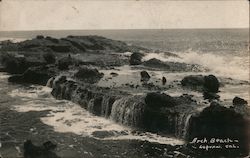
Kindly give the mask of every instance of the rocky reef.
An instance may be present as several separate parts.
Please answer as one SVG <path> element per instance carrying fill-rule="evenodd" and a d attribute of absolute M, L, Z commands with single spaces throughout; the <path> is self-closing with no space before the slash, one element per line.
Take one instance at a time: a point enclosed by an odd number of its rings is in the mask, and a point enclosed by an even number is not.
<path fill-rule="evenodd" d="M 221 105 L 220 95 L 218 95 L 221 84 L 218 78 L 213 75 L 193 75 L 185 76 L 178 84 L 168 83 L 166 77 L 162 77 L 162 85 L 158 86 L 147 82 L 152 78 L 146 70 L 153 70 L 169 72 L 199 72 L 206 69 L 199 65 L 174 62 L 165 62 L 154 58 L 143 62 L 143 56 L 150 50 L 140 47 L 127 45 L 126 43 L 97 36 L 69 36 L 65 38 L 56 39 L 51 37 L 38 36 L 34 39 L 17 43 L 3 42 L 0 50 L 1 54 L 1 63 L 5 71 L 14 74 L 9 78 L 9 82 L 46 85 L 52 88 L 51 94 L 57 99 L 63 99 L 72 101 L 97 116 L 101 116 L 137 130 L 153 132 L 165 136 L 172 136 L 186 140 L 187 149 L 193 151 L 193 156 L 202 155 L 209 156 L 213 155 L 226 156 L 244 156 L 248 154 L 249 150 L 249 121 L 246 106 L 248 102 L 238 97 L 233 99 L 231 107 L 225 107 Z M 127 83 L 129 87 L 122 86 L 117 88 L 111 87 L 99 86 L 98 82 L 103 79 L 104 75 L 100 70 L 115 70 L 114 66 L 123 66 L 128 64 L 136 70 L 141 70 L 138 73 L 143 84 L 134 86 Z M 178 88 L 192 91 L 196 91 L 203 94 L 205 100 L 209 100 L 209 104 L 204 104 L 195 100 L 191 94 L 184 94 L 177 96 L 172 96 L 167 90 L 174 86 L 178 86 Z M 47 153 L 47 147 L 35 147 L 31 142 L 27 142 L 25 146 L 30 153 L 31 148 L 38 148 Z M 220 146 L 209 150 L 201 146 L 205 144 L 211 146 Z M 117 77 L 118 73 L 110 72 L 111 77 Z M 131 52 L 131 56 L 124 56 L 124 52 Z M 204 141 L 219 140 L 213 144 Z M 140 90 L 140 93 L 135 93 L 135 89 Z M 81 58 L 76 54 L 82 54 L 83 58 Z M 167 55 L 172 56 L 172 52 Z M 231 139 L 227 142 L 223 140 Z"/>

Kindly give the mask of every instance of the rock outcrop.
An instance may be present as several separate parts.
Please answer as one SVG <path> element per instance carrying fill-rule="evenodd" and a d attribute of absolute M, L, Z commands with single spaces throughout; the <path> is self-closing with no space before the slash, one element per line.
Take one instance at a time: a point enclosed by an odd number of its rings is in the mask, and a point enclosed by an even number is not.
<path fill-rule="evenodd" d="M 197 105 L 195 101 L 189 96 L 185 95 L 178 97 L 172 97 L 168 95 L 159 93 L 150 93 L 146 95 L 138 95 L 134 96 L 122 91 L 108 89 L 95 86 L 95 85 L 79 83 L 68 79 L 64 76 L 56 78 L 53 83 L 52 89 L 52 94 L 55 98 L 60 99 L 67 99 L 79 104 L 84 108 L 96 115 L 101 116 L 108 117 L 117 122 L 125 125 L 142 129 L 148 131 L 157 132 L 174 135 L 179 137 L 183 137 L 185 132 L 184 128 L 186 124 L 186 120 L 190 114 L 190 112 L 194 111 Z"/>
<path fill-rule="evenodd" d="M 9 82 L 22 83 L 37 84 L 42 85 L 46 85 L 47 81 L 52 77 L 56 76 L 59 71 L 58 71 L 56 67 L 52 66 L 39 66 L 35 67 L 31 67 L 24 72 L 23 74 L 13 75 L 8 79 Z"/>
<path fill-rule="evenodd" d="M 187 131 L 187 139 L 191 146 L 189 147 L 193 150 L 200 152 L 205 155 L 209 156 L 224 156 L 235 157 L 240 156 L 247 155 L 249 151 L 249 139 L 248 130 L 249 123 L 246 118 L 242 115 L 236 112 L 232 108 L 228 108 L 220 106 L 217 102 L 212 102 L 210 106 L 206 108 L 201 112 L 196 115 L 191 116 L 189 120 L 189 125 Z M 206 150 L 206 145 L 210 146 L 210 148 Z M 198 141 L 202 139 L 204 141 Z"/>
<path fill-rule="evenodd" d="M 1 50 L 6 51 L 11 51 L 32 52 L 44 52 L 65 53 L 82 53 L 100 50 L 101 51 L 105 51 L 124 52 L 130 51 L 131 52 L 141 50 L 141 49 L 145 50 L 147 49 L 135 46 L 133 46 L 127 45 L 125 42 L 117 41 L 109 39 L 99 36 L 70 36 L 63 38 L 59 39 L 47 36 L 48 37 L 38 36 L 36 38 L 16 43 L 8 42 L 3 42 L 1 46 L 2 46 Z"/>
<path fill-rule="evenodd" d="M 0 61 L 2 65 L 3 66 L 5 71 L 12 74 L 21 74 L 25 71 L 30 67 L 32 67 L 42 65 L 46 65 L 46 63 L 45 61 L 38 58 L 29 57 L 25 57 L 21 55 L 14 54 L 8 53 L 4 53 L 0 55 Z"/>

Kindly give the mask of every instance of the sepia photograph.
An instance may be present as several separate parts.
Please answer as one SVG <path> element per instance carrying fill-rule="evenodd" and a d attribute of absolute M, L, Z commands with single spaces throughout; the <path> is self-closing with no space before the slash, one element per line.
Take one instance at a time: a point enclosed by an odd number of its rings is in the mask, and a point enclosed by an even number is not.
<path fill-rule="evenodd" d="M 249 0 L 89 0 L 0 0 L 0 158 L 250 158 L 250 83 Z"/>

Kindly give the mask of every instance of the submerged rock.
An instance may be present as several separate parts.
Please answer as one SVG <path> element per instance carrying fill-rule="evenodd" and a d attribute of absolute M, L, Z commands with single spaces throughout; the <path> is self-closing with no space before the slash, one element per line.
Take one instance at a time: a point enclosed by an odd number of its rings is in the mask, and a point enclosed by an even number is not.
<path fill-rule="evenodd" d="M 55 155 L 57 154 L 52 151 L 56 148 L 56 147 L 57 146 L 50 141 L 45 142 L 43 145 L 39 146 L 34 145 L 31 141 L 32 140 L 26 140 L 24 143 L 23 147 L 24 151 L 24 158 L 59 158 L 59 156 Z"/>

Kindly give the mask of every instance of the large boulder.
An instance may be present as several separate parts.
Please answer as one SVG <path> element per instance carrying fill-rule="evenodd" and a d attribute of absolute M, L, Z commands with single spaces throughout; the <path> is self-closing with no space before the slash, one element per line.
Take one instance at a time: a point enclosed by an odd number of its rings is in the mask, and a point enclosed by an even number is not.
<path fill-rule="evenodd" d="M 209 156 L 229 156 L 235 157 L 240 156 L 247 155 L 249 151 L 248 127 L 249 123 L 243 115 L 236 112 L 231 108 L 227 108 L 222 106 L 215 102 L 212 102 L 210 106 L 206 108 L 201 112 L 195 115 L 192 115 L 189 121 L 189 125 L 187 129 L 187 133 L 186 138 L 190 145 L 190 149 L 200 152 L 205 155 Z"/>
<path fill-rule="evenodd" d="M 141 78 L 142 83 L 143 82 L 147 82 L 150 78 L 150 76 L 147 71 L 142 71 L 140 72 Z"/>
<path fill-rule="evenodd" d="M 129 65 L 140 65 L 142 62 L 143 54 L 141 53 L 133 53 L 130 57 L 129 63 L 131 64 Z"/>
<path fill-rule="evenodd" d="M 78 79 L 89 83 L 95 83 L 99 81 L 103 76 L 104 74 L 99 72 L 97 69 L 90 68 L 86 67 L 81 67 L 75 74 L 74 76 Z"/>
<path fill-rule="evenodd" d="M 181 82 L 181 84 L 183 87 L 187 87 L 195 90 L 209 92 L 213 93 L 217 93 L 219 91 L 219 87 L 220 85 L 218 79 L 213 75 L 204 76 L 202 75 L 190 75 L 185 77 L 184 77 Z"/>
<path fill-rule="evenodd" d="M 220 90 L 219 89 L 220 84 L 217 78 L 213 75 L 207 75 L 209 76 L 204 76 L 204 85 L 205 91 L 216 93 Z"/>

